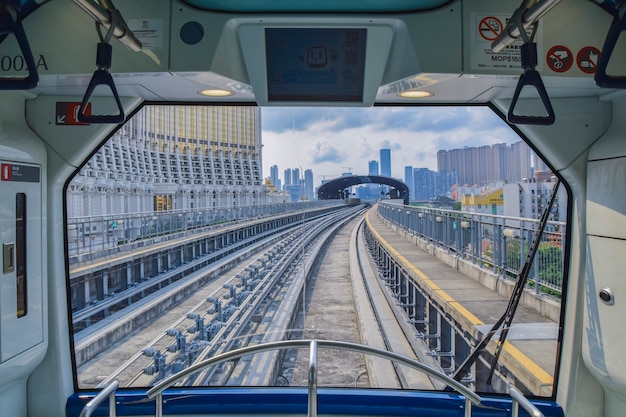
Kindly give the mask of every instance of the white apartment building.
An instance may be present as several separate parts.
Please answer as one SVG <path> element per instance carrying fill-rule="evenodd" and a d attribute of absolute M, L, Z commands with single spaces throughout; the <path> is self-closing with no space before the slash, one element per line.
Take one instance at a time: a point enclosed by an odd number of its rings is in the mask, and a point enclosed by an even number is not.
<path fill-rule="evenodd" d="M 126 213 L 136 213 L 169 210 L 261 205 L 282 202 L 284 197 L 270 192 L 263 180 L 262 172 L 260 108 L 252 106 L 150 105 L 142 108 L 84 165 L 70 183 L 67 190 L 67 205 L 68 217 L 80 217 Z"/>

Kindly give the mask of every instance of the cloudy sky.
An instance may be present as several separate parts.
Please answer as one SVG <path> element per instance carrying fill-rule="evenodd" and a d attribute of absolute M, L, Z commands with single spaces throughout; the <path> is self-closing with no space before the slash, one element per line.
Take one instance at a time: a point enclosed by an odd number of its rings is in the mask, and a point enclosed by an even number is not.
<path fill-rule="evenodd" d="M 323 176 L 331 178 L 351 169 L 354 174 L 367 175 L 369 160 L 379 160 L 379 149 L 384 148 L 391 149 L 392 175 L 400 179 L 404 178 L 404 167 L 408 165 L 437 170 L 436 155 L 438 150 L 499 143 L 511 143 L 521 140 L 502 120 L 487 107 L 383 107 L 361 108 L 281 108 L 267 107 L 262 109 L 263 177 L 269 177 L 271 165 L 278 165 L 281 181 L 285 168 L 313 169 L 315 186 L 319 185 Z"/>

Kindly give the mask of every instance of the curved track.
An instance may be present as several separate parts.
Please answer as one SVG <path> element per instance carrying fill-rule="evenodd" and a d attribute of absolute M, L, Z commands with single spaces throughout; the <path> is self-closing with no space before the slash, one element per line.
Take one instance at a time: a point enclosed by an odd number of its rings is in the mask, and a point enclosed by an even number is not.
<path fill-rule="evenodd" d="M 122 386 L 151 386 L 201 361 L 232 350 L 257 344 L 304 337 L 337 338 L 336 334 L 322 334 L 325 326 L 318 324 L 334 319 L 340 322 L 354 321 L 354 326 L 346 325 L 341 339 L 360 343 L 372 329 L 366 327 L 360 317 L 365 309 L 384 301 L 380 296 L 372 295 L 372 282 L 368 283 L 365 276 L 372 275 L 371 266 L 358 252 L 366 253 L 356 228 L 342 227 L 352 222 L 363 212 L 362 208 L 353 208 L 300 226 L 251 262 L 230 271 L 228 275 L 215 280 L 198 294 L 178 308 L 178 312 L 159 318 L 118 345 L 99 355 L 79 369 L 79 385 L 104 385 L 116 378 Z M 301 352 L 287 351 L 265 353 L 206 369 L 179 382 L 181 386 L 206 385 L 236 385 L 253 386 L 276 385 L 301 385 L 305 380 L 300 364 L 304 362 Z M 372 386 L 433 388 L 429 380 L 415 381 L 396 366 L 391 367 L 394 377 L 381 379 L 378 373 L 389 374 L 381 366 L 359 358 L 341 358 L 340 368 L 349 374 L 342 377 L 333 371 L 326 384 L 336 386 Z M 392 351 L 399 351 L 388 339 L 398 339 L 398 334 L 387 335 L 383 329 L 390 312 L 380 313 L 380 306 L 373 309 L 374 322 L 370 323 L 385 341 L 380 348 Z M 355 253 L 360 265 L 355 270 L 345 255 L 348 242 L 351 254 Z M 348 272 L 335 270 L 342 261 Z M 354 317 L 347 319 L 350 311 Z M 344 298 L 336 299 L 342 293 Z"/>

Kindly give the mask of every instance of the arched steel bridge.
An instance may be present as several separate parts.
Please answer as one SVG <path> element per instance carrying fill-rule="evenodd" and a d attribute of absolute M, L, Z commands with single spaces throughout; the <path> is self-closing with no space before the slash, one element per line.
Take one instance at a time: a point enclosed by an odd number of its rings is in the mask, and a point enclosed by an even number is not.
<path fill-rule="evenodd" d="M 405 183 L 396 179 L 390 177 L 374 175 L 361 176 L 357 175 L 339 177 L 331 180 L 319 187 L 317 193 L 320 200 L 333 199 L 343 199 L 347 197 L 345 190 L 353 186 L 361 184 L 380 184 L 392 187 L 389 193 L 391 199 L 403 199 L 405 205 L 409 205 L 409 188 Z"/>

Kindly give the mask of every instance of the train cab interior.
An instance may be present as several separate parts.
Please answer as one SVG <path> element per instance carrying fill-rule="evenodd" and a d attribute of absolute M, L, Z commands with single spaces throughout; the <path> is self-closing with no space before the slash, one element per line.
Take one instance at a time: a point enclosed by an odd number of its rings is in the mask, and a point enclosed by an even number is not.
<path fill-rule="evenodd" d="M 620 323 L 625 316 L 626 224 L 626 48 L 621 35 L 626 30 L 625 3 L 619 0 L 365 0 L 361 1 L 209 0 L 0 0 L 0 239 L 3 246 L 3 269 L 0 278 L 0 417 L 145 416 L 273 415 L 472 416 L 542 415 L 582 417 L 618 417 L 626 410 L 626 358 L 622 356 L 626 338 Z M 473 106 L 490 110 L 528 143 L 566 187 L 568 199 L 563 296 L 554 382 L 547 397 L 529 393 L 518 401 L 506 392 L 473 392 L 448 376 L 441 390 L 365 390 L 353 388 L 317 388 L 314 375 L 303 387 L 171 387 L 162 392 L 151 388 L 81 387 L 77 380 L 68 278 L 66 194 L 69 181 L 102 144 L 146 104 L 238 105 L 265 108 L 291 107 L 334 108 Z M 337 70 L 338 77 L 323 75 L 317 71 L 339 55 L 350 62 Z M 307 71 L 294 75 L 290 68 L 292 58 L 307 64 Z M 291 343 L 314 352 L 318 345 Z M 99 405 L 85 405 L 97 397 Z"/>

